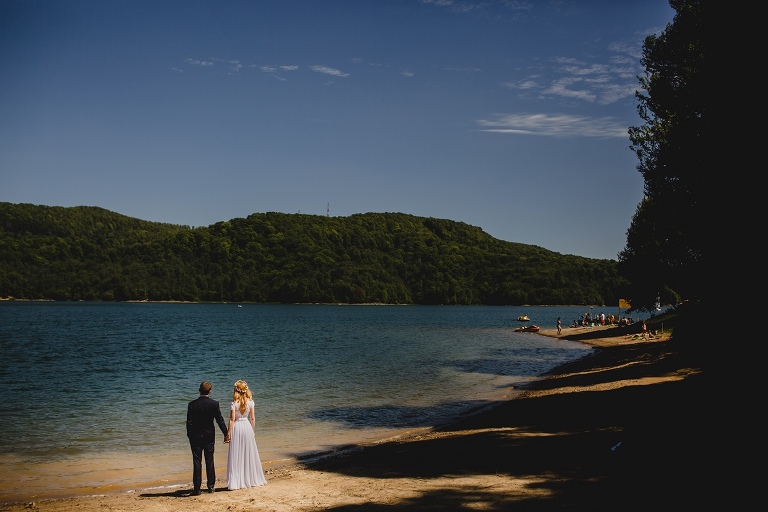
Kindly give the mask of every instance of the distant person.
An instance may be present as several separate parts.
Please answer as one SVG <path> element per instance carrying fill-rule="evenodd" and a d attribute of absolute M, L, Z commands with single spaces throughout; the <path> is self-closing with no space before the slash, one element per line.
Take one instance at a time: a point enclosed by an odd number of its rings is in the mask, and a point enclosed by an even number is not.
<path fill-rule="evenodd" d="M 559 316 L 557 319 L 557 334 L 560 335 L 561 335 L 562 327 L 561 319 Z"/>
<path fill-rule="evenodd" d="M 199 397 L 188 403 L 186 425 L 186 430 L 193 456 L 193 490 L 192 495 L 200 495 L 202 482 L 202 460 L 204 455 L 205 460 L 207 483 L 207 491 L 212 494 L 215 490 L 215 484 L 216 480 L 214 458 L 215 432 L 214 421 L 225 436 L 227 435 L 227 427 L 220 409 L 219 402 L 209 397 L 212 387 L 210 382 L 204 381 L 199 386 Z"/>
<path fill-rule="evenodd" d="M 239 380 L 234 383 L 233 398 L 230 407 L 229 428 L 224 441 L 229 443 L 229 448 L 227 468 L 227 489 L 234 490 L 259 486 L 267 483 L 262 466 L 255 438 L 255 406 L 251 392 L 246 381 Z"/>
<path fill-rule="evenodd" d="M 646 338 L 647 330 L 647 326 L 645 320 L 643 320 L 642 325 L 642 337 L 645 338 Z"/>

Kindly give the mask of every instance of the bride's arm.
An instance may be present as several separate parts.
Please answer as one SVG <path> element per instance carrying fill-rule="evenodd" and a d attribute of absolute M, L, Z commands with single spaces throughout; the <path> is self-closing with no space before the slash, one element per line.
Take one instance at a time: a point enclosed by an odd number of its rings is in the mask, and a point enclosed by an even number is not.
<path fill-rule="evenodd" d="M 231 435 L 232 429 L 235 419 L 235 410 L 231 408 L 230 410 L 230 414 L 227 434 L 226 434 L 224 442 L 229 443 L 231 439 Z"/>

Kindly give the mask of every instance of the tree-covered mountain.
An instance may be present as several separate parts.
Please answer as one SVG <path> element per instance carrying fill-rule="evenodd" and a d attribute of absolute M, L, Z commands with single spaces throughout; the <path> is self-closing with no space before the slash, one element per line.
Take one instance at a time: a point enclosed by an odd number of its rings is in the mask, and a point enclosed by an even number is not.
<path fill-rule="evenodd" d="M 1 299 L 201 301 L 304 303 L 475 304 L 511 305 L 532 304 L 617 304 L 624 281 L 617 273 L 617 262 L 561 254 L 536 246 L 497 240 L 479 228 L 461 222 L 396 213 L 370 213 L 341 217 L 262 212 L 198 228 L 139 220 L 96 207 L 58 207 L 0 202 L 0 295 Z"/>

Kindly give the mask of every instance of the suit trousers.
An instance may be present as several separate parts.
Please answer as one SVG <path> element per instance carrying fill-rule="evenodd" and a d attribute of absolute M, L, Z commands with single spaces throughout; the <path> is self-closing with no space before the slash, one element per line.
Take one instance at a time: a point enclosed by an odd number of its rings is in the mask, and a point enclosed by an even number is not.
<path fill-rule="evenodd" d="M 200 491 L 202 482 L 202 460 L 204 455 L 206 469 L 207 489 L 214 489 L 216 480 L 214 458 L 214 452 L 215 442 L 203 445 L 201 445 L 190 442 L 191 449 L 193 456 L 193 487 L 194 491 Z"/>

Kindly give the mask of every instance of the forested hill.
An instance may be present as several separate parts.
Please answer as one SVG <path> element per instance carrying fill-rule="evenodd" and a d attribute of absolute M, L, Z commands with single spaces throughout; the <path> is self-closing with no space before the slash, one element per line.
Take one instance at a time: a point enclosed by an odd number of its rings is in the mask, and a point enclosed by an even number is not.
<path fill-rule="evenodd" d="M 58 207 L 0 202 L 0 299 L 202 301 L 304 303 L 476 304 L 514 305 L 529 304 L 617 304 L 623 280 L 618 275 L 616 261 L 564 255 L 536 246 L 497 240 L 479 228 L 460 222 L 395 213 L 370 213 L 339 217 L 300 214 L 258 213 L 198 228 L 139 220 L 96 207 Z"/>

